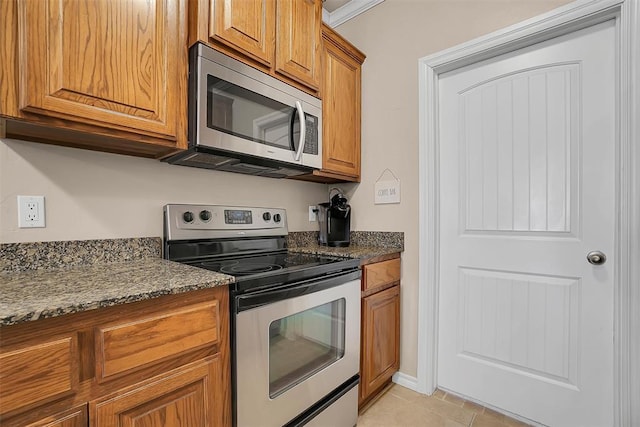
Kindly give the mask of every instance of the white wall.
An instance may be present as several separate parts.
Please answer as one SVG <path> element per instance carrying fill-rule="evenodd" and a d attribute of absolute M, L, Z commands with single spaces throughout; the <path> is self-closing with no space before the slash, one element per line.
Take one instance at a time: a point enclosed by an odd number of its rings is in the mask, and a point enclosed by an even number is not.
<path fill-rule="evenodd" d="M 358 186 L 347 186 L 355 215 L 354 230 L 368 230 L 403 231 L 405 235 L 405 251 L 402 258 L 401 372 L 416 377 L 417 334 L 418 266 L 421 261 L 418 256 L 418 75 L 418 59 L 425 56 L 545 12 L 568 2 L 564 0 L 549 1 L 541 0 L 384 0 L 386 1 L 335 29 L 367 55 L 362 74 L 362 183 Z M 402 187 L 401 203 L 397 205 L 373 205 L 374 183 L 385 169 L 390 168 L 401 181 Z"/>
<path fill-rule="evenodd" d="M 168 203 L 194 203 L 281 207 L 287 209 L 290 231 L 317 230 L 317 223 L 308 223 L 308 206 L 327 200 L 327 185 L 289 180 L 255 177 L 234 173 L 214 171 L 171 165 L 155 160 L 0 138 L 0 243 L 35 241 L 73 240 L 137 237 L 162 237 L 162 206 Z M 44 195 L 46 208 L 46 228 L 32 229 L 17 229 L 17 195 Z"/>

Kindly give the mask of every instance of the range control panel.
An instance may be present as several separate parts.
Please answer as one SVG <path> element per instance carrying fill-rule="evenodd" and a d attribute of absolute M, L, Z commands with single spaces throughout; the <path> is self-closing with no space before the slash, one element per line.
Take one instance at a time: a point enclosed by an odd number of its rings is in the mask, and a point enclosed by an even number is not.
<path fill-rule="evenodd" d="M 225 220 L 225 224 L 253 224 L 252 215 L 252 210 L 239 210 L 235 209 L 233 210 L 224 210 Z M 265 215 L 269 215 L 267 212 Z"/>
<path fill-rule="evenodd" d="M 286 215 L 286 210 L 279 208 L 248 207 L 213 205 L 176 204 L 170 204 L 164 206 L 164 224 L 165 240 L 178 240 L 231 237 L 279 236 L 288 234 Z"/>

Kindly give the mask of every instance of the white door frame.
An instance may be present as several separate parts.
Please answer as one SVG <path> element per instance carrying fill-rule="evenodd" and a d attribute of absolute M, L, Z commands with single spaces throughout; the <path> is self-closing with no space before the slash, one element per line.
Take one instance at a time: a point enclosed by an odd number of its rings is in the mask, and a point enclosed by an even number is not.
<path fill-rule="evenodd" d="M 506 53 L 610 19 L 616 19 L 618 61 L 616 102 L 617 106 L 616 177 L 616 233 L 615 240 L 616 256 L 614 294 L 614 424 L 621 427 L 640 425 L 640 368 L 637 363 L 640 358 L 640 258 L 640 0 L 579 0 L 537 17 L 419 60 L 419 142 L 420 180 L 419 293 L 417 391 L 430 395 L 437 387 L 439 255 L 439 170 L 438 87 L 440 74 Z"/>

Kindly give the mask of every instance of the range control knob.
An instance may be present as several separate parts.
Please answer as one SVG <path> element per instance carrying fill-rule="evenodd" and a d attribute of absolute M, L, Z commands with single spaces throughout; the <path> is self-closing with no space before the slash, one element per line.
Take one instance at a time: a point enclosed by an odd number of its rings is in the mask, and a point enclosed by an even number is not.
<path fill-rule="evenodd" d="M 211 218 L 211 212 L 208 210 L 202 210 L 201 212 L 200 210 L 199 216 L 202 221 L 209 221 Z"/>
<path fill-rule="evenodd" d="M 281 215 L 279 214 L 274 214 L 273 218 L 274 222 L 279 223 L 281 220 Z"/>
<path fill-rule="evenodd" d="M 186 223 L 190 223 L 193 222 L 194 218 L 194 214 L 192 212 L 188 211 L 183 214 L 183 219 Z"/>
<path fill-rule="evenodd" d="M 271 214 L 268 212 L 263 213 L 263 217 L 262 215 L 264 221 L 268 221 L 271 220 Z"/>

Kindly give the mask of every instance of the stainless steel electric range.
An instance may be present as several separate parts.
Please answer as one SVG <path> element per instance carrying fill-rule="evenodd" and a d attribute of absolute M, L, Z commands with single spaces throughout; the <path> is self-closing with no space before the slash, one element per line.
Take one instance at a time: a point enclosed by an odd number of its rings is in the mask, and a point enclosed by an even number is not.
<path fill-rule="evenodd" d="M 360 273 L 358 260 L 288 252 L 286 243 L 288 217 L 283 209 L 251 207 L 173 204 L 164 207 L 164 258 L 234 276 L 236 281 L 230 286 L 233 413 L 235 426 L 315 426 L 350 427 L 356 424 L 359 374 L 360 310 Z"/>

